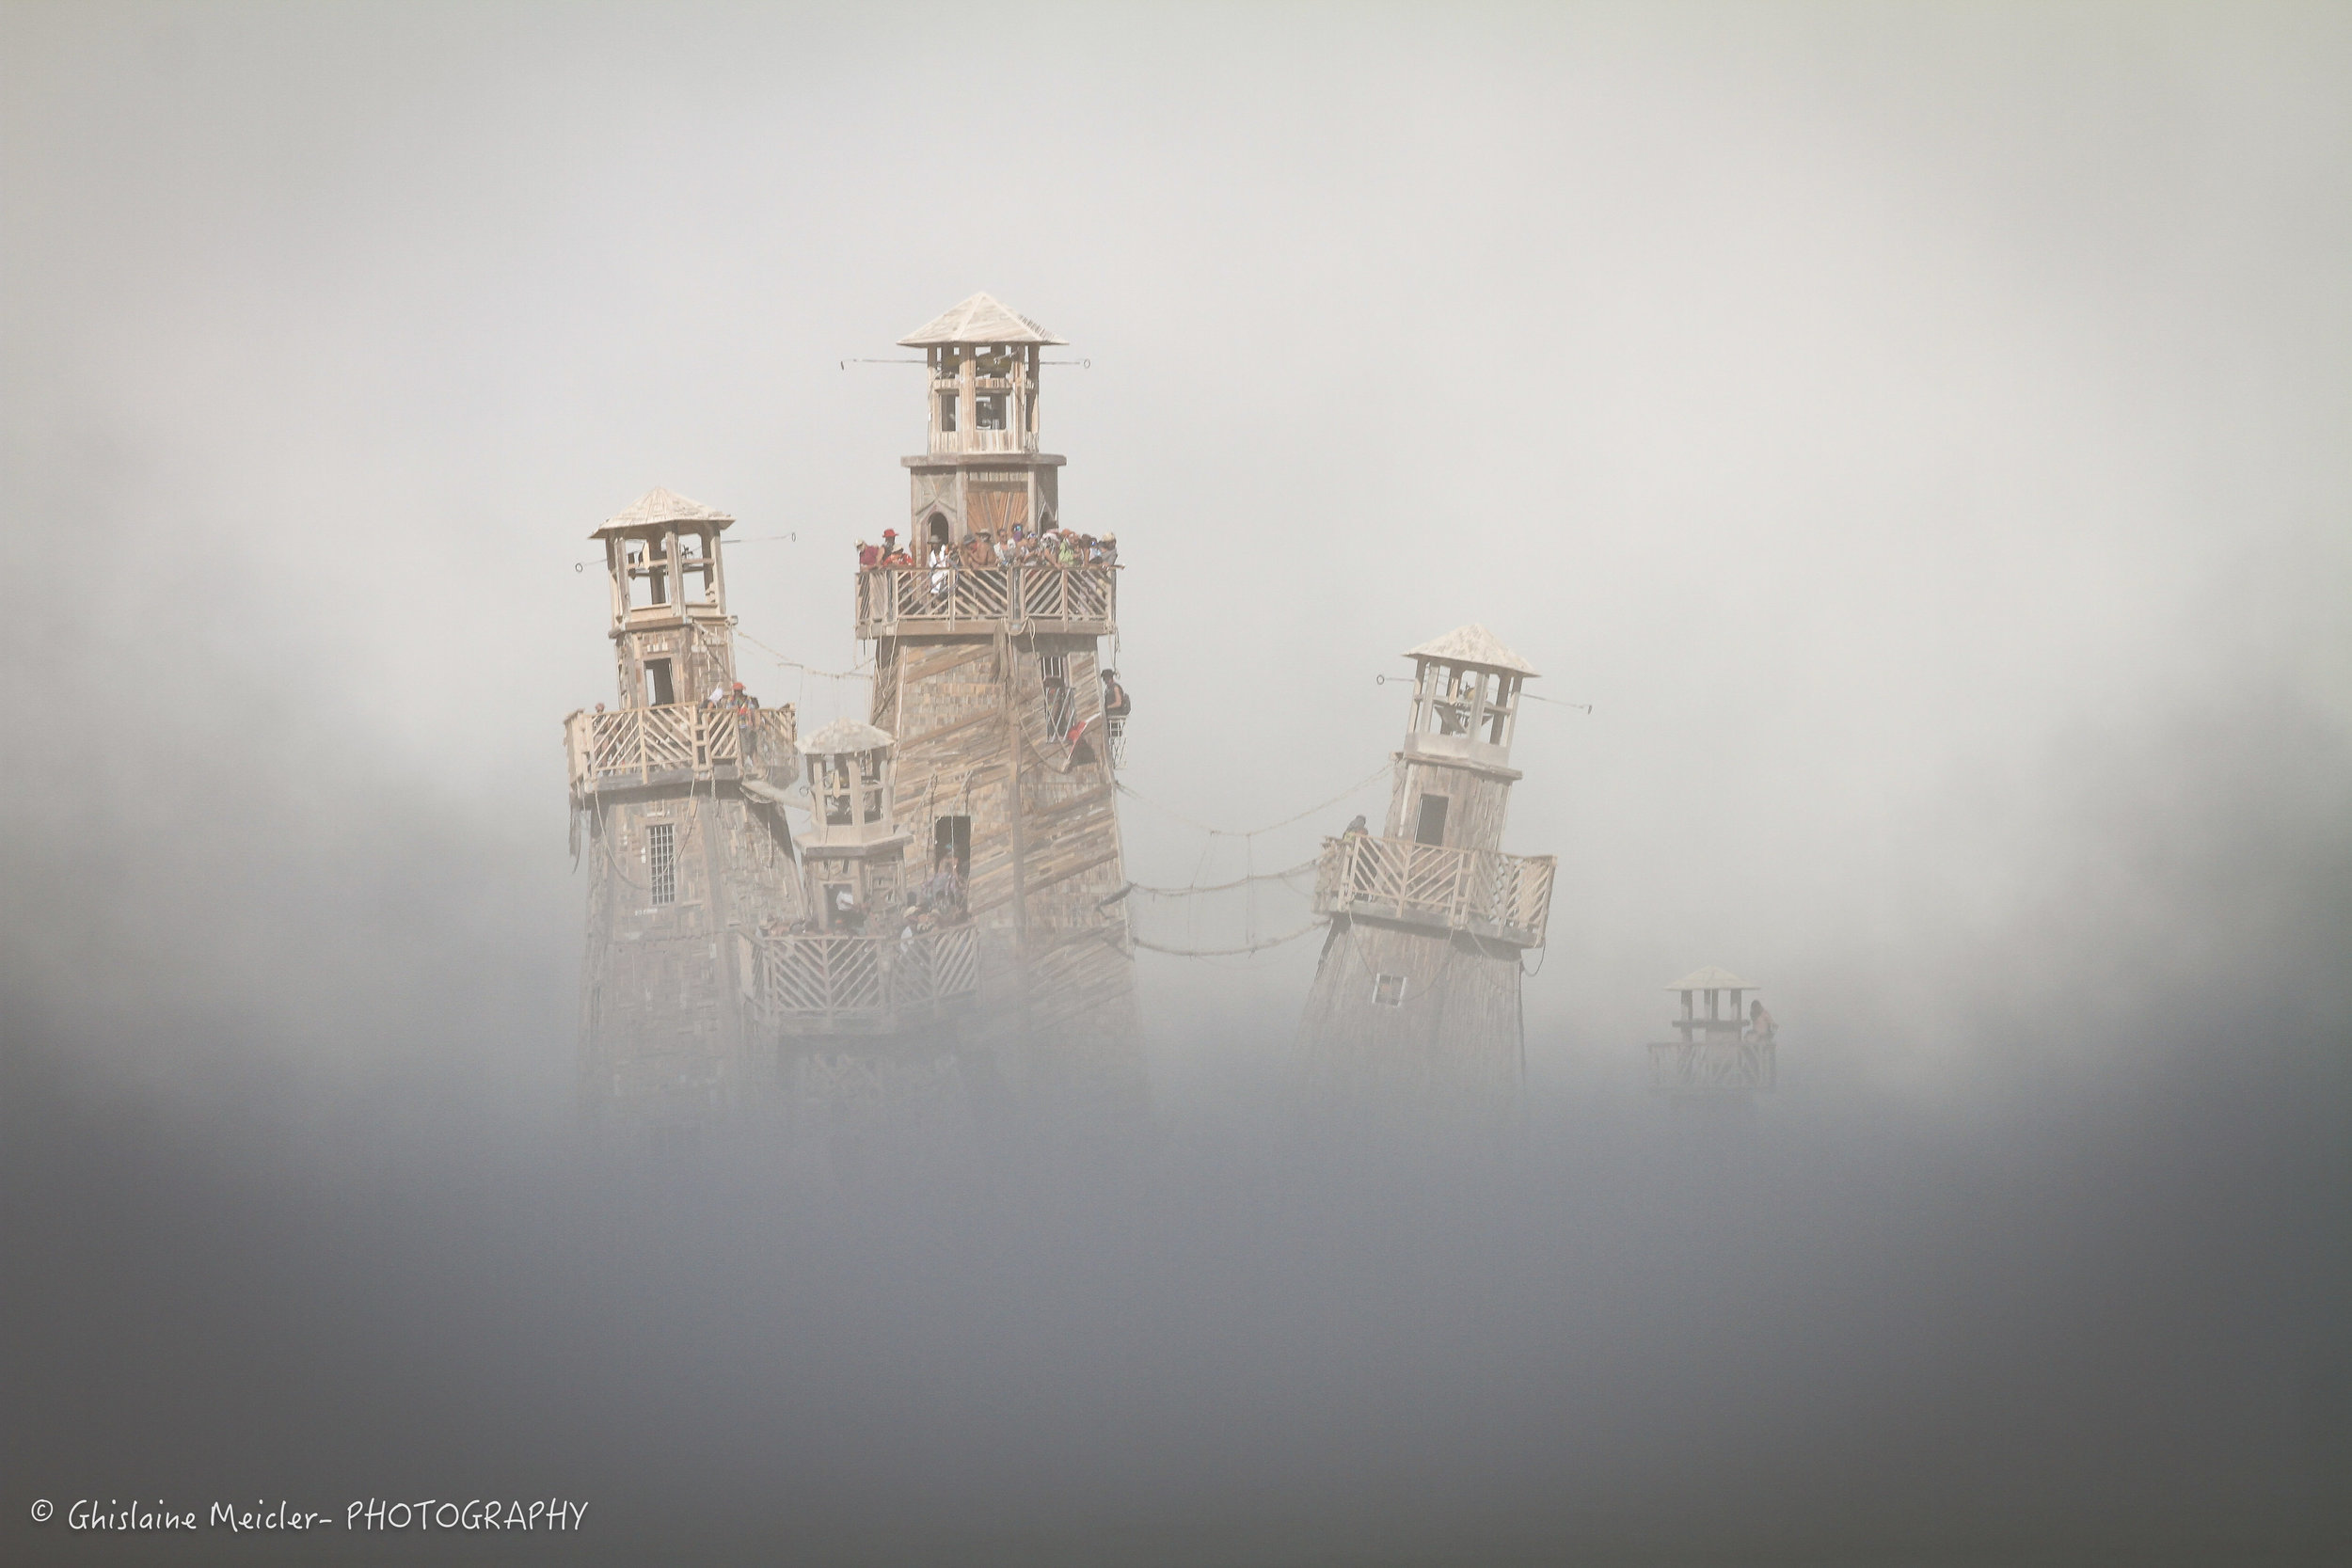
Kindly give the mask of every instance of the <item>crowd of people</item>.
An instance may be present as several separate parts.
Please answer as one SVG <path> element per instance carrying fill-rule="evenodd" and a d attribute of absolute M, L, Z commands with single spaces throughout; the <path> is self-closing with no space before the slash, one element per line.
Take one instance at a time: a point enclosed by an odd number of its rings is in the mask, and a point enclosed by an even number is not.
<path fill-rule="evenodd" d="M 970 920 L 965 883 L 957 861 L 950 855 L 941 855 L 931 874 L 908 894 L 899 920 L 901 945 L 943 927 L 963 925 Z M 762 935 L 863 935 L 888 931 L 886 910 L 878 920 L 864 907 L 849 885 L 830 887 L 823 912 L 787 922 L 773 916 L 759 927 Z"/>
<path fill-rule="evenodd" d="M 956 567 L 977 568 L 1025 566 L 1064 568 L 1117 565 L 1117 535 L 1095 536 L 1056 527 L 1034 532 L 1018 523 L 1001 534 L 976 529 L 960 546 L 935 542 L 918 558 L 912 548 L 900 543 L 896 530 L 884 530 L 881 546 L 859 540 L 856 546 L 860 569 L 912 568 L 943 571 Z"/>

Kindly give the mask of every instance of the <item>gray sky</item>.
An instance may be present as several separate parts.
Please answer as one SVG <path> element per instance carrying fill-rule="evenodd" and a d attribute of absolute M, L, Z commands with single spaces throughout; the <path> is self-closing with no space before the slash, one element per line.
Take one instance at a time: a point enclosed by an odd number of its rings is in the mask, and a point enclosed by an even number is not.
<path fill-rule="evenodd" d="M 60 645 L 104 646 L 107 677 L 196 710 L 280 702 L 384 774 L 520 833 L 560 809 L 553 719 L 608 690 L 602 596 L 580 535 L 655 483 L 741 516 L 731 578 L 745 631 L 811 665 L 846 668 L 849 544 L 897 518 L 920 403 L 904 370 L 840 369 L 977 288 L 1046 321 L 1094 363 L 1048 383 L 1048 445 L 1066 452 L 1073 523 L 1120 533 L 1130 572 L 1120 655 L 1140 704 L 1131 783 L 1200 818 L 1244 827 L 1287 816 L 1375 767 L 1400 729 L 1394 653 L 1465 620 L 1484 620 L 1594 714 L 1534 710 L 1510 846 L 1564 857 L 1553 974 L 1530 990 L 1540 1037 L 1622 1041 L 1654 1008 L 1645 989 L 1702 960 L 1755 973 L 1799 1016 L 1883 967 L 1868 947 L 1914 919 L 2010 920 L 2067 832 L 2054 787 L 2123 751 L 2260 694 L 2340 740 L 2352 705 L 2346 648 L 2347 33 L 2341 12 L 2258 8 L 1142 8 L 814 13 L 755 8 L 103 8 L 11 7 L 7 136 L 11 529 L 85 541 L 69 593 L 17 624 L 44 679 L 90 680 Z M 1128 824 L 1138 880 L 1186 880 L 1200 838 L 1138 807 Z M 1212 986 L 1258 1008 L 1292 1006 L 1311 958 L 1289 953 Z M 781 673 L 764 686 L 821 719 L 843 689 Z M 1181 1005 L 1200 971 L 1146 960 L 1154 996 Z M 1258 851 L 1295 860 L 1320 821 Z"/>

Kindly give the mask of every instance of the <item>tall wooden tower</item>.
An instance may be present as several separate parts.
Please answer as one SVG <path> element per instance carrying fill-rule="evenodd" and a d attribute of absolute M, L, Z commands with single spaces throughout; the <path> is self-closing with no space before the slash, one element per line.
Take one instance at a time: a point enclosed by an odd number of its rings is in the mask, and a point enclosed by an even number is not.
<path fill-rule="evenodd" d="M 1368 1094 L 1408 1099 L 1509 1096 L 1524 1075 L 1520 995 L 1521 954 L 1543 945 L 1554 869 L 1553 858 L 1511 856 L 1500 850 L 1510 785 L 1522 776 L 1507 765 L 1522 685 L 1537 672 L 1474 624 L 1409 651 L 1416 670 L 1407 732 L 1396 758 L 1391 802 L 1383 832 L 1352 832 L 1324 842 L 1313 900 L 1330 925 L 1303 1021 L 1301 1053 L 1310 1084 L 1323 1095 L 1343 1100 Z"/>
<path fill-rule="evenodd" d="M 780 808 L 797 768 L 791 707 L 757 708 L 738 689 L 720 541 L 732 517 L 659 488 L 596 531 L 607 561 L 618 703 L 564 721 L 575 848 L 584 824 L 591 872 L 583 990 L 582 1081 L 592 1099 L 646 1112 L 705 1113 L 730 1103 L 767 1080 L 771 1066 L 754 1041 L 744 938 L 765 924 L 798 917 L 803 905 L 789 832 Z"/>
<path fill-rule="evenodd" d="M 918 877 L 952 859 L 965 885 L 982 978 L 973 1013 L 1011 1078 L 1142 1090 L 1141 1056 L 1134 1037 L 1132 955 L 1122 907 L 1111 899 L 1125 885 L 1114 782 L 1101 640 L 1116 635 L 1116 542 L 1064 529 L 1057 477 L 1065 458 L 1040 451 L 1041 350 L 1064 340 L 978 293 L 899 341 L 926 355 L 927 449 L 902 460 L 912 478 L 906 543 L 857 575 L 856 634 L 876 646 L 872 724 L 895 736 L 894 819 L 909 832 Z"/>

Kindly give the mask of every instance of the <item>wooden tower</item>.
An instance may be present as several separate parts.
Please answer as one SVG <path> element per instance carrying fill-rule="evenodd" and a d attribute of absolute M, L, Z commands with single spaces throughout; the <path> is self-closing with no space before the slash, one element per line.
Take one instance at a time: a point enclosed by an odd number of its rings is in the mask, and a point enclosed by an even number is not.
<path fill-rule="evenodd" d="M 800 839 L 807 917 L 771 924 L 748 942 L 756 978 L 750 990 L 757 1039 L 771 1044 L 796 1124 L 816 1138 L 842 1132 L 867 1113 L 888 1110 L 901 1118 L 913 1101 L 956 1099 L 962 1085 L 960 1053 L 979 987 L 977 942 L 960 876 L 921 874 L 910 863 L 911 837 L 895 816 L 895 739 L 875 727 L 845 717 L 828 724 L 801 743 L 807 772 L 810 824 Z"/>
<path fill-rule="evenodd" d="M 1668 1022 L 1677 1038 L 1648 1043 L 1651 1089 L 1681 1099 L 1743 1099 L 1776 1085 L 1776 1029 L 1759 996 L 1743 1009 L 1743 998 L 1761 989 L 1719 967 L 1708 966 L 1693 972 L 1665 988 L 1679 996 L 1679 1016 Z"/>
<path fill-rule="evenodd" d="M 591 870 L 583 991 L 582 1077 L 591 1098 L 634 1110 L 700 1115 L 735 1101 L 767 1078 L 767 1064 L 754 1038 L 744 939 L 766 924 L 796 918 L 803 907 L 790 834 L 780 807 L 797 767 L 791 707 L 758 708 L 737 687 L 720 539 L 731 516 L 658 488 L 592 534 L 606 548 L 618 702 L 567 716 L 565 734 L 576 853 L 584 824 Z"/>
<path fill-rule="evenodd" d="M 993 1041 L 999 1068 L 1011 1079 L 1141 1092 L 1141 1058 L 1134 1036 L 1131 944 L 1116 894 L 1125 886 L 1100 643 L 1116 633 L 1116 541 L 1064 529 L 1057 477 L 1065 458 L 1040 451 L 1041 350 L 1064 340 L 978 293 L 899 341 L 925 353 L 927 448 L 902 460 L 912 478 L 906 539 L 879 564 L 861 563 L 856 587 L 856 635 L 875 644 L 872 724 L 895 736 L 894 817 L 909 831 L 924 876 L 947 860 L 964 883 L 979 957 L 980 994 L 972 1014 Z"/>
<path fill-rule="evenodd" d="M 1415 674 L 1407 731 L 1395 761 L 1391 804 L 1381 834 L 1355 831 L 1324 842 L 1313 899 L 1329 927 L 1306 1011 L 1300 1051 L 1310 1085 L 1323 1098 L 1504 1099 L 1518 1090 L 1523 1074 L 1520 991 L 1522 953 L 1543 945 L 1555 862 L 1500 851 L 1509 788 L 1521 775 L 1507 765 L 1522 685 L 1537 672 L 1475 624 L 1411 650 Z"/>

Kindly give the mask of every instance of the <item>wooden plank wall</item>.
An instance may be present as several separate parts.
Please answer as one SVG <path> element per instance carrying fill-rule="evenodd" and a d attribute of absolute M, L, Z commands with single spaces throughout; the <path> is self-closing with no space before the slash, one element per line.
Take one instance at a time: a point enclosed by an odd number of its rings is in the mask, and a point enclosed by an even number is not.
<path fill-rule="evenodd" d="M 1071 637 L 1014 641 L 1000 637 L 886 640 L 879 656 L 873 714 L 898 736 L 895 809 L 927 871 L 935 819 L 955 814 L 971 817 L 969 904 L 982 936 L 982 1004 L 1069 1063 L 1079 1040 L 1132 1040 L 1132 959 L 1122 906 L 1102 902 L 1124 884 L 1116 799 L 1107 757 L 1099 746 L 1055 747 L 1042 723 L 1043 695 L 1034 677 L 1040 654 L 1059 654 L 1093 680 L 1093 639 Z M 1131 1043 L 1104 1048 L 1140 1074 L 1140 1056 Z"/>
<path fill-rule="evenodd" d="M 1450 797 L 1444 843 L 1453 847 L 1499 850 L 1506 821 L 1509 781 L 1469 768 L 1416 759 L 1401 760 L 1386 832 L 1391 836 L 1411 839 L 1416 831 L 1420 798 L 1424 792 Z"/>
<path fill-rule="evenodd" d="M 787 826 L 774 807 L 748 800 L 731 784 L 705 785 L 604 803 L 594 815 L 588 847 L 591 863 L 590 916 L 583 980 L 583 1085 L 594 1095 L 624 1100 L 725 1097 L 751 1086 L 764 1068 L 747 1025 L 730 931 L 803 914 L 803 895 Z M 658 821 L 673 827 L 676 901 L 652 904 L 646 858 L 647 828 Z"/>
<path fill-rule="evenodd" d="M 1435 1097 L 1506 1095 L 1517 1090 L 1521 1082 L 1520 966 L 1518 954 L 1456 936 L 1343 918 L 1332 925 L 1307 1004 L 1300 1037 L 1301 1069 L 1317 1099 L 1353 1100 L 1366 1096 Z M 1375 1001 L 1375 976 L 1384 974 L 1405 976 L 1404 1002 L 1391 1006 Z"/>

